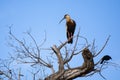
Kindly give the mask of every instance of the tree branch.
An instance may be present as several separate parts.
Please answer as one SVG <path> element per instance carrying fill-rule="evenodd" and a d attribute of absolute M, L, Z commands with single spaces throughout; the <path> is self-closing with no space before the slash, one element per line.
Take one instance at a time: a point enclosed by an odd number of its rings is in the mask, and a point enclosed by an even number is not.
<path fill-rule="evenodd" d="M 105 43 L 101 49 L 97 54 L 93 55 L 93 57 L 95 57 L 101 53 L 107 44 L 110 38 L 110 35 L 109 35 Z"/>
<path fill-rule="evenodd" d="M 59 48 L 56 47 L 56 45 L 53 45 L 52 49 L 55 53 L 58 59 L 59 66 L 59 70 L 61 73 L 64 69 L 64 65 L 62 56 L 60 52 Z"/>
<path fill-rule="evenodd" d="M 19 40 L 19 39 L 18 39 L 12 34 L 12 32 L 11 32 L 11 27 L 10 27 L 9 35 L 12 37 L 15 41 L 18 42 L 18 44 L 20 44 L 20 50 L 17 49 L 16 47 L 14 47 L 12 44 L 12 47 L 16 49 L 18 53 L 23 53 L 23 54 L 18 54 L 18 58 L 20 58 L 20 60 L 19 59 L 16 60 L 21 61 L 22 63 L 33 63 L 33 64 L 40 64 L 51 69 L 53 71 L 53 67 L 52 64 L 47 63 L 45 60 L 43 60 L 42 58 L 40 58 L 40 49 L 39 49 L 38 45 L 35 39 L 34 38 L 30 33 L 27 33 L 33 41 L 33 43 L 35 44 L 37 52 L 38 55 L 33 54 L 34 52 L 33 48 L 31 51 L 29 47 L 25 45 L 24 42 Z M 34 60 L 33 61 L 30 61 L 30 60 L 28 61 L 28 59 Z M 28 58 L 28 59 L 26 59 L 26 61 L 25 61 L 25 58 Z M 24 55 L 25 57 L 21 56 Z M 32 51 L 33 51 L 33 52 Z M 21 58 L 20 57 L 21 57 Z"/>

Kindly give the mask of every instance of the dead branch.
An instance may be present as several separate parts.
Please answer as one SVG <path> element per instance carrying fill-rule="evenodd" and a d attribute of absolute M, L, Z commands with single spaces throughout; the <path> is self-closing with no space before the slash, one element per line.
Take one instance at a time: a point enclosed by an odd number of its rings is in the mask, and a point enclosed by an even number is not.
<path fill-rule="evenodd" d="M 8 61 L 6 60 L 1 60 L 0 58 L 0 74 L 1 78 L 5 79 L 4 78 L 11 80 L 13 79 L 13 72 L 11 68 L 10 67 L 11 61 L 6 62 Z"/>
<path fill-rule="evenodd" d="M 92 56 L 94 56 L 95 57 L 101 53 L 107 44 L 110 38 L 110 35 L 109 35 L 105 43 L 99 52 Z"/>
<path fill-rule="evenodd" d="M 90 51 L 88 51 L 90 50 L 85 48 L 82 53 L 82 54 L 84 61 L 83 65 L 79 67 L 67 69 L 65 70 L 64 68 L 64 72 L 61 73 L 61 76 L 60 76 L 56 78 L 53 78 L 58 75 L 58 72 L 60 75 L 59 71 L 54 74 L 47 77 L 46 78 L 45 80 L 71 80 L 75 78 L 84 76 L 94 70 L 94 63 L 92 55 Z"/>
<path fill-rule="evenodd" d="M 56 45 L 53 45 L 52 49 L 55 53 L 58 59 L 59 66 L 59 70 L 61 73 L 64 69 L 64 66 L 63 59 L 60 52 L 59 48 L 56 47 Z"/>
<path fill-rule="evenodd" d="M 11 38 L 12 38 L 20 45 L 17 47 L 13 45 L 12 46 L 15 50 L 16 48 L 16 52 L 20 53 L 18 54 L 18 58 L 16 60 L 21 62 L 24 63 L 30 63 L 31 64 L 32 62 L 32 65 L 39 64 L 40 64 L 51 69 L 53 71 L 54 71 L 53 66 L 53 65 L 47 62 L 40 57 L 40 49 L 36 41 L 33 36 L 29 33 L 27 32 L 28 35 L 32 40 L 36 47 L 35 50 L 36 48 L 37 53 L 34 52 L 34 49 L 29 50 L 31 49 L 26 45 L 25 46 L 25 42 L 24 44 L 25 40 L 24 42 L 19 40 L 16 36 L 15 37 L 11 30 L 11 27 L 9 33 L 9 34 Z M 32 59 L 30 60 L 28 62 L 28 59 Z"/>
<path fill-rule="evenodd" d="M 27 33 L 31 38 L 35 44 L 37 50 L 38 58 L 40 58 L 40 50 L 35 39 L 34 38 L 28 31 Z"/>

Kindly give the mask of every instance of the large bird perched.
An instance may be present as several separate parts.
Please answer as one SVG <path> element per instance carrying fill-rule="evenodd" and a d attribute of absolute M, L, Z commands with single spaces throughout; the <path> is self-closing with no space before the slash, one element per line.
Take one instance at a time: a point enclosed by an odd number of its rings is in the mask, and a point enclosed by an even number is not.
<path fill-rule="evenodd" d="M 61 23 L 65 18 L 66 20 L 66 33 L 68 41 L 68 45 L 70 42 L 72 45 L 73 41 L 73 36 L 75 31 L 76 23 L 74 20 L 72 20 L 68 14 L 65 14 L 63 18 L 59 23 Z"/>
<path fill-rule="evenodd" d="M 108 55 L 106 55 L 102 57 L 100 64 L 102 64 L 102 63 L 111 59 L 113 59 Z"/>

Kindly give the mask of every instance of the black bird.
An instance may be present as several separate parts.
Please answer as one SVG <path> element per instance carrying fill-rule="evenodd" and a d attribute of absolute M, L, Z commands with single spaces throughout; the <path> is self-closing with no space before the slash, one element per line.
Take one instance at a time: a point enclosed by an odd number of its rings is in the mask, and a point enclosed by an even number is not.
<path fill-rule="evenodd" d="M 102 64 L 102 63 L 111 59 L 113 59 L 108 55 L 106 55 L 102 57 L 100 64 Z"/>
<path fill-rule="evenodd" d="M 68 40 L 68 44 L 71 43 L 72 45 L 73 41 L 73 37 L 75 30 L 76 26 L 76 22 L 70 18 L 71 17 L 67 14 L 65 14 L 63 18 L 59 23 L 61 23 L 65 18 L 66 20 L 66 35 Z"/>

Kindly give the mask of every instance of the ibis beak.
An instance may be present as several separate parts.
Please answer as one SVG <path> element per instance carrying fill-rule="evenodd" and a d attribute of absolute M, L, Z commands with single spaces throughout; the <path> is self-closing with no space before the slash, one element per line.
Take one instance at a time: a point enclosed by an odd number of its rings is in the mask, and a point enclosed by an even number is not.
<path fill-rule="evenodd" d="M 62 18 L 59 23 L 60 24 L 65 18 Z"/>

